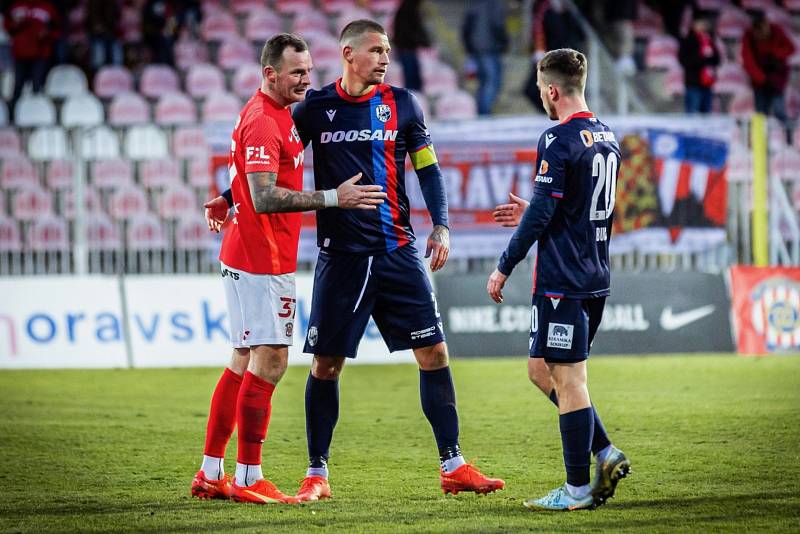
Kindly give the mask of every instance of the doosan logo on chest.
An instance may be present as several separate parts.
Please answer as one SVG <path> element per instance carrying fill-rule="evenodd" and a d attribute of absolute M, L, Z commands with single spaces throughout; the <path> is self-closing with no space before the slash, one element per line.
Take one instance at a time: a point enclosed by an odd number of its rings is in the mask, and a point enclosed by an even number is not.
<path fill-rule="evenodd" d="M 350 130 L 346 131 L 342 130 L 330 132 L 322 132 L 320 138 L 320 143 L 324 144 L 329 143 L 360 141 L 373 141 L 377 140 L 386 141 L 395 141 L 397 136 L 397 130 L 372 130 L 365 129 L 361 130 Z"/>

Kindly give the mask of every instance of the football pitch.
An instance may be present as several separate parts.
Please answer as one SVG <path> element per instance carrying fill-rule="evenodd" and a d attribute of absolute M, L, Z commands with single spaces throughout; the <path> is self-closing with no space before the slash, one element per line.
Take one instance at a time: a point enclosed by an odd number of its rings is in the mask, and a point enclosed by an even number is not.
<path fill-rule="evenodd" d="M 163 531 L 198 533 L 227 531 L 362 532 L 675 531 L 798 531 L 800 527 L 800 357 L 747 358 L 705 355 L 666 357 L 595 357 L 588 364 L 592 397 L 612 439 L 633 461 L 633 474 L 619 484 L 616 497 L 597 510 L 567 513 L 535 512 L 521 506 L 522 499 L 541 496 L 564 480 L 556 409 L 526 380 L 526 358 L 452 361 L 460 412 L 462 449 L 486 474 L 506 479 L 506 490 L 486 496 L 443 496 L 438 486 L 438 463 L 433 436 L 419 406 L 417 369 L 411 365 L 347 366 L 341 380 L 341 413 L 332 448 L 330 468 L 333 500 L 297 506 L 247 505 L 220 501 L 202 502 L 189 497 L 189 485 L 201 459 L 208 403 L 220 369 L 175 369 L 0 372 L 0 448 L 2 452 L 0 526 L 2 532 Z M 288 493 L 294 493 L 305 472 L 306 456 L 303 402 L 307 367 L 291 367 L 276 391 L 264 456 L 264 474 Z M 229 473 L 234 469 L 235 434 L 225 464 Z"/>

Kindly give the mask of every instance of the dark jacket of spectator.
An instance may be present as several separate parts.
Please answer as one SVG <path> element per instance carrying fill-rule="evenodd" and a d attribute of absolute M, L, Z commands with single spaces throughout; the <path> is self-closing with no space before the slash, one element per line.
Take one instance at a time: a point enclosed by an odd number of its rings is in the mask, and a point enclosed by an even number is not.
<path fill-rule="evenodd" d="M 88 0 L 86 8 L 86 28 L 89 35 L 110 38 L 119 38 L 119 27 L 121 16 L 121 7 L 118 1 L 114 0 Z"/>
<path fill-rule="evenodd" d="M 397 49 L 412 50 L 430 47 L 432 43 L 431 38 L 423 22 L 421 11 L 422 0 L 405 0 L 401 4 L 396 13 L 394 21 L 394 30 L 393 43 Z"/>
<path fill-rule="evenodd" d="M 61 34 L 61 21 L 53 4 L 45 0 L 18 0 L 11 4 L 4 18 L 5 27 L 12 41 L 12 54 L 16 60 L 47 60 L 52 57 L 55 43 Z"/>
<path fill-rule="evenodd" d="M 544 52 L 561 48 L 571 48 L 583 52 L 585 36 L 574 14 L 561 3 L 550 0 L 544 0 L 535 4 L 533 16 L 532 40 L 534 52 Z"/>
<path fill-rule="evenodd" d="M 712 35 L 707 32 L 699 32 L 692 29 L 681 42 L 679 52 L 679 60 L 684 70 L 684 78 L 686 87 L 699 87 L 708 88 L 712 87 L 716 80 L 715 68 L 720 62 L 720 54 Z"/>
<path fill-rule="evenodd" d="M 479 0 L 471 2 L 462 25 L 462 39 L 467 53 L 471 55 L 486 54 L 502 54 L 508 49 L 509 39 L 506 29 L 505 10 L 504 2 L 497 0 Z"/>
<path fill-rule="evenodd" d="M 776 24 L 766 23 L 768 30 L 760 32 L 752 27 L 745 32 L 742 42 L 742 56 L 744 67 L 749 76 L 754 87 L 758 88 L 765 87 L 777 92 L 783 92 L 789 79 L 789 73 L 788 58 L 795 52 L 795 47 L 784 31 Z"/>

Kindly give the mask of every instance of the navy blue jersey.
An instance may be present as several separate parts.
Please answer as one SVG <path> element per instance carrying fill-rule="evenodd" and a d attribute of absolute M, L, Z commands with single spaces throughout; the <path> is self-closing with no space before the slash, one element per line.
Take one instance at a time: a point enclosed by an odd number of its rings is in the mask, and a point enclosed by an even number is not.
<path fill-rule="evenodd" d="M 437 163 L 422 111 L 416 99 L 409 91 L 384 84 L 377 85 L 364 96 L 356 98 L 344 93 L 338 81 L 319 90 L 309 90 L 304 101 L 296 106 L 293 115 L 298 131 L 305 145 L 312 142 L 315 183 L 316 190 L 332 189 L 359 172 L 364 173 L 360 183 L 382 185 L 389 198 L 375 210 L 326 209 L 317 211 L 317 242 L 321 248 L 366 255 L 390 252 L 415 240 L 410 221 L 410 210 L 405 188 L 405 158 L 408 153 L 416 171 Z"/>
<path fill-rule="evenodd" d="M 539 140 L 534 191 L 534 195 L 544 195 L 559 199 L 552 219 L 539 237 L 538 254 L 533 293 L 552 297 L 587 298 L 607 296 L 610 288 L 609 247 L 617 174 L 621 159 L 620 150 L 612 131 L 589 112 L 582 112 L 545 131 Z"/>

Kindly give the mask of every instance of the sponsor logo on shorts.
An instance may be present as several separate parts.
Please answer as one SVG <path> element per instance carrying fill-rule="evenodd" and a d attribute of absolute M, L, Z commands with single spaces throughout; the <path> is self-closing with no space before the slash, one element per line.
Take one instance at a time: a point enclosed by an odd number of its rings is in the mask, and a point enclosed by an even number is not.
<path fill-rule="evenodd" d="M 307 338 L 308 343 L 311 347 L 315 346 L 318 340 L 318 331 L 316 327 L 315 326 L 311 326 L 308 331 Z"/>
<path fill-rule="evenodd" d="M 572 349 L 573 334 L 574 326 L 560 323 L 549 323 L 548 330 L 547 347 L 563 349 Z"/>
<path fill-rule="evenodd" d="M 223 278 L 228 276 L 235 280 L 239 280 L 240 276 L 239 273 L 231 271 L 232 270 L 226 269 L 221 270 L 221 275 Z"/>
<path fill-rule="evenodd" d="M 435 335 L 437 327 L 436 325 L 428 327 L 422 330 L 415 331 L 410 333 L 411 338 L 412 342 L 414 340 L 424 339 Z"/>

